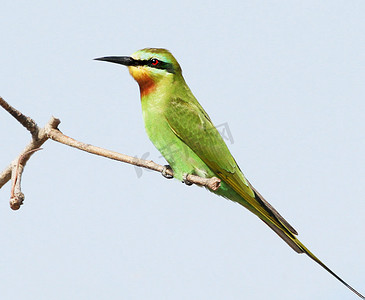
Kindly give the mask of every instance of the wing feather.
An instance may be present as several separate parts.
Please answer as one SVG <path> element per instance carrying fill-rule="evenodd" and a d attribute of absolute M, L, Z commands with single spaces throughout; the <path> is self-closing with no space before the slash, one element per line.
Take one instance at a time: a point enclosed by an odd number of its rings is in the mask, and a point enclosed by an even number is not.
<path fill-rule="evenodd" d="M 171 129 L 175 134 L 181 140 L 200 157 L 217 176 L 224 181 L 240 195 L 255 209 L 258 216 L 263 219 L 265 223 L 271 223 L 279 230 L 284 230 L 286 234 L 297 234 L 296 230 L 258 193 L 246 179 L 235 161 L 223 139 L 202 107 L 183 100 L 179 98 L 171 99 L 169 107 L 165 110 L 165 117 Z"/>

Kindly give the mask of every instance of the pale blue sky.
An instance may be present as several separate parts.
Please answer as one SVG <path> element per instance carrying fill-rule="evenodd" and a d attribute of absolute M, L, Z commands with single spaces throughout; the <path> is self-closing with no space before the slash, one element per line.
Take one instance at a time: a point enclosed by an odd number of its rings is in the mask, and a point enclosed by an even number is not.
<path fill-rule="evenodd" d="M 15 1 L 2 2 L 0 13 L 1 54 L 0 96 L 43 126 L 52 115 L 61 119 L 60 129 L 66 134 L 82 141 L 131 155 L 141 156 L 148 151 L 155 162 L 165 163 L 144 133 L 137 85 L 122 66 L 92 61 L 96 57 L 111 55 L 127 55 L 143 47 L 167 47 L 180 62 L 186 81 L 215 124 L 227 123 L 234 139 L 229 147 L 248 179 L 299 232 L 299 238 L 332 269 L 361 292 L 365 294 L 364 184 L 365 120 L 365 40 L 364 1 L 186 1 L 182 2 L 166 1 Z M 4 300 L 81 299 L 282 299 L 358 299 L 348 289 L 304 255 L 298 255 L 259 220 L 240 206 L 197 187 L 166 180 L 160 174 L 144 171 L 138 177 L 134 167 L 90 155 L 50 141 L 28 162 L 23 179 L 23 190 L 26 195 L 25 203 L 19 211 L 11 211 L 8 204 L 10 184 L 0 189 L 0 298 Z M 4 111 L 0 109 L 1 168 L 5 168 L 30 140 L 29 134 Z"/>

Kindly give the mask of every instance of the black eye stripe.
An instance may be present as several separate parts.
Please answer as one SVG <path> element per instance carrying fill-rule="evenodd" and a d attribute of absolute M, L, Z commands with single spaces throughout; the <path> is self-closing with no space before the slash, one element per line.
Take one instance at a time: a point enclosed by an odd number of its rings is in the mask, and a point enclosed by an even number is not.
<path fill-rule="evenodd" d="M 175 71 L 172 64 L 170 63 L 165 62 L 155 58 L 151 58 L 153 59 L 145 60 L 134 60 L 134 65 L 137 66 L 147 66 L 152 68 L 161 69 L 165 70 L 170 73 L 175 73 Z"/>

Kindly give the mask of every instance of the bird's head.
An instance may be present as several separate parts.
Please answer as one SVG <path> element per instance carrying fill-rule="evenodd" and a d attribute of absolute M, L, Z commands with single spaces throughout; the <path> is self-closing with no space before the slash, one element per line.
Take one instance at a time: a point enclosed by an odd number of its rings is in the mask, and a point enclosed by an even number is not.
<path fill-rule="evenodd" d="M 130 56 L 113 56 L 96 58 L 96 60 L 111 62 L 124 65 L 128 67 L 130 73 L 140 86 L 141 96 L 147 95 L 154 90 L 157 86 L 163 82 L 165 83 L 172 82 L 177 75 L 181 75 L 181 70 L 180 66 L 175 58 L 168 50 L 159 48 L 145 48 L 137 51 Z"/>

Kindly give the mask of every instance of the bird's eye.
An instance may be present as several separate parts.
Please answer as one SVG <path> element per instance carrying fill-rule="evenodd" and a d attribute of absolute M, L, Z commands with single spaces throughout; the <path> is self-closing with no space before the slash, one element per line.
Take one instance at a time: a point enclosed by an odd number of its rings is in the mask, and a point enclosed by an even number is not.
<path fill-rule="evenodd" d="M 155 66 L 159 64 L 159 60 L 154 58 L 152 59 L 151 60 L 151 65 Z"/>

